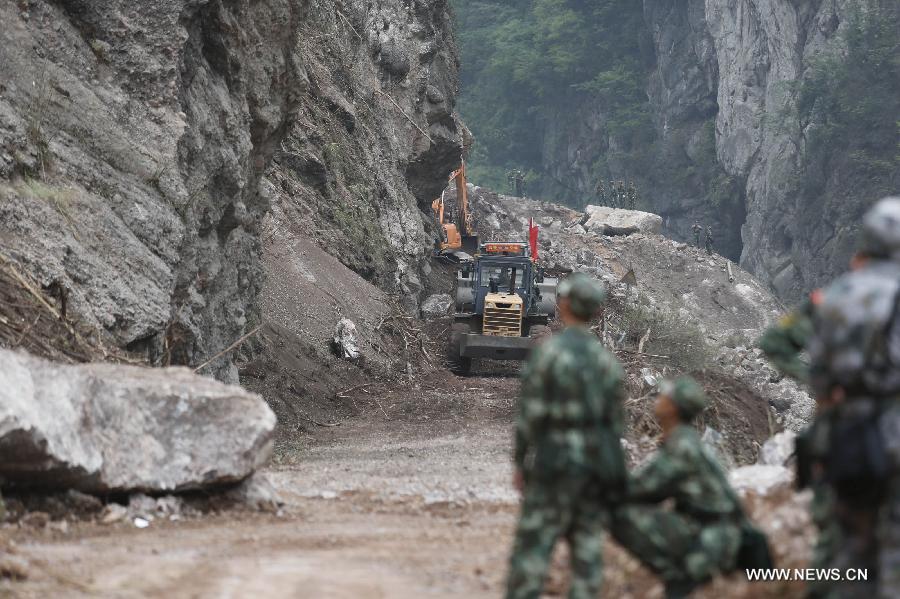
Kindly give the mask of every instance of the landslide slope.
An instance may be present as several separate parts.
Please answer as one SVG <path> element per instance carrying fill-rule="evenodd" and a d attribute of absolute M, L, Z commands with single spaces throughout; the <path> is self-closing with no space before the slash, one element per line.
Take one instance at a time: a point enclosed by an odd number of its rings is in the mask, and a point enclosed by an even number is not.
<path fill-rule="evenodd" d="M 565 273 L 575 269 L 606 281 L 611 293 L 610 308 L 602 332 L 610 346 L 634 349 L 640 344 L 644 354 L 665 355 L 665 359 L 650 360 L 646 365 L 654 374 L 713 369 L 744 383 L 769 402 L 774 420 L 791 429 L 802 427 L 811 414 L 812 402 L 804 391 L 769 368 L 754 342 L 785 308 L 759 280 L 725 258 L 658 235 L 638 233 L 626 236 L 607 236 L 587 231 L 581 226 L 585 214 L 556 204 L 500 195 L 480 188 L 471 188 L 482 239 L 526 239 L 529 217 L 541 226 L 541 262 L 552 272 Z M 622 281 L 630 271 L 635 276 L 631 287 Z M 729 265 L 734 280 L 729 281 Z"/>

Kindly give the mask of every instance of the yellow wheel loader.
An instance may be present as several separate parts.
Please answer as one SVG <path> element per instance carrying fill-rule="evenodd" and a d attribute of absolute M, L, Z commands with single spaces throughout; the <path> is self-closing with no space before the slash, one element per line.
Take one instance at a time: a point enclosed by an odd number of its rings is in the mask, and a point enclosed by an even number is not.
<path fill-rule="evenodd" d="M 532 223 L 529 228 L 529 242 L 500 242 L 483 244 L 473 259 L 462 263 L 457 275 L 454 323 L 451 332 L 449 359 L 452 371 L 459 375 L 469 374 L 474 359 L 522 360 L 526 358 L 533 346 L 549 332 L 548 323 L 555 316 L 557 279 L 544 276 L 543 271 L 537 263 L 537 227 Z"/>

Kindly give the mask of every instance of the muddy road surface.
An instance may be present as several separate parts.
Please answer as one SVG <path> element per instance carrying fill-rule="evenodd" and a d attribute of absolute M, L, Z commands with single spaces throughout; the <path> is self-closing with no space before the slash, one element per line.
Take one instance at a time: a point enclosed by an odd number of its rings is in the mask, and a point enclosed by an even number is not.
<path fill-rule="evenodd" d="M 444 376 L 412 386 L 358 389 L 351 393 L 361 414 L 348 420 L 321 423 L 280 440 L 274 461 L 266 472 L 286 503 L 277 514 L 230 510 L 172 521 L 156 520 L 142 530 L 125 520 L 114 524 L 69 523 L 68 529 L 23 527 L 11 533 L 18 554 L 31 562 L 28 581 L 2 584 L 0 594 L 18 597 L 425 597 L 486 597 L 499 595 L 516 511 L 509 458 L 511 410 L 518 384 L 514 377 L 475 377 L 452 382 L 449 390 Z"/>

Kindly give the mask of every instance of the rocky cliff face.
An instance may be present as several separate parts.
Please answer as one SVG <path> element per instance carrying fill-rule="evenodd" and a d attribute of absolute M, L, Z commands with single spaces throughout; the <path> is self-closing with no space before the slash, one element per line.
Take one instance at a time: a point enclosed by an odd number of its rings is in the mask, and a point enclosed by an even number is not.
<path fill-rule="evenodd" d="M 646 207 L 664 216 L 669 233 L 688 240 L 694 219 L 713 224 L 717 249 L 772 285 L 781 297 L 790 301 L 844 269 L 855 242 L 859 216 L 876 197 L 899 184 L 897 171 L 881 181 L 879 190 L 860 183 L 868 174 L 856 166 L 837 173 L 812 171 L 807 163 L 811 132 L 820 124 L 801 117 L 797 108 L 801 87 L 815 64 L 825 55 L 846 52 L 844 34 L 856 3 L 849 0 L 644 0 L 644 16 L 651 65 L 647 79 L 647 93 L 656 137 L 643 148 L 625 148 L 607 130 L 603 106 L 594 100 L 550 119 L 545 136 L 544 158 L 561 197 L 592 198 L 594 164 L 601 159 L 615 176 L 638 181 Z M 801 192 L 811 179 L 823 179 L 817 192 Z M 861 3 L 863 12 L 880 3 L 876 0 Z M 635 156 L 641 159 L 642 170 L 632 161 Z M 621 158 L 629 149 L 632 162 Z"/>
<path fill-rule="evenodd" d="M 375 3 L 322 2 L 318 9 L 307 11 L 300 29 L 303 81 L 299 95 L 301 110 L 287 138 L 277 153 L 270 175 L 276 200 L 270 231 L 277 242 L 297 233 L 314 238 L 344 264 L 391 295 L 409 310 L 416 307 L 420 298 L 426 251 L 432 246 L 433 235 L 429 233 L 431 202 L 440 194 L 452 169 L 459 167 L 466 131 L 454 114 L 458 66 L 447 2 L 383 0 Z"/>
<path fill-rule="evenodd" d="M 717 156 L 727 171 L 745 181 L 747 220 L 741 231 L 743 245 L 741 264 L 770 282 L 780 296 L 795 300 L 806 290 L 845 269 L 854 244 L 856 224 L 862 211 L 875 198 L 853 197 L 851 189 L 841 210 L 828 210 L 824 201 L 815 206 L 803 206 L 797 199 L 797 178 L 816 175 L 802 172 L 806 134 L 796 113 L 797 87 L 790 84 L 802 80 L 805 71 L 814 59 L 840 42 L 839 32 L 852 2 L 842 0 L 793 2 L 770 0 L 719 2 L 707 1 L 706 22 L 714 40 L 719 68 L 717 131 Z"/>
<path fill-rule="evenodd" d="M 462 144 L 453 112 L 456 64 L 444 2 L 334 2 L 326 0 L 159 0 L 151 3 L 126 0 L 37 2 L 24 0 L 0 4 L 0 233 L 0 252 L 107 342 L 138 352 L 157 364 L 196 364 L 224 349 L 258 318 L 257 295 L 263 280 L 261 234 L 273 197 L 301 223 L 337 242 L 334 249 L 348 264 L 415 303 L 421 251 L 425 244 L 422 205 L 442 187 L 441 180 L 458 162 Z M 238 380 L 233 361 L 227 356 L 211 365 L 210 371 L 226 381 Z"/>

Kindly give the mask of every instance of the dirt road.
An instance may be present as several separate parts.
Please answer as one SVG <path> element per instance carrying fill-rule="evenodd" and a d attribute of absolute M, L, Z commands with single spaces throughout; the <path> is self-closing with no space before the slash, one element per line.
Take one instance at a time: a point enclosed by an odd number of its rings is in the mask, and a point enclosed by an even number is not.
<path fill-rule="evenodd" d="M 275 462 L 267 471 L 286 503 L 280 515 L 233 511 L 175 522 L 157 520 L 142 531 L 126 522 L 106 526 L 90 523 L 70 524 L 68 531 L 27 528 L 12 532 L 19 553 L 33 562 L 30 580 L 0 588 L 16 597 L 423 597 L 498 596 L 515 512 L 515 497 L 509 483 L 509 417 L 516 381 L 509 378 L 470 378 L 448 394 L 424 382 L 420 387 L 358 394 L 366 415 L 329 427 L 320 427 L 280 445 Z"/>
<path fill-rule="evenodd" d="M 351 394 L 357 416 L 318 425 L 280 439 L 276 456 L 267 472 L 286 503 L 279 514 L 229 510 L 174 522 L 156 519 L 147 529 L 136 529 L 129 521 L 115 524 L 70 523 L 65 533 L 56 527 L 7 529 L 19 555 L 31 561 L 29 580 L 16 583 L 0 582 L 0 597 L 179 597 L 200 598 L 289 597 L 329 598 L 500 597 L 517 509 L 509 459 L 512 407 L 518 384 L 514 377 L 475 377 L 460 380 L 437 372 L 416 386 L 366 387 Z M 610 541 L 605 554 L 605 597 L 662 597 L 662 586 Z M 697 597 L 798 596 L 796 589 L 753 589 L 735 577 L 717 581 Z M 564 549 L 560 550 L 548 585 L 551 596 L 565 590 Z"/>

